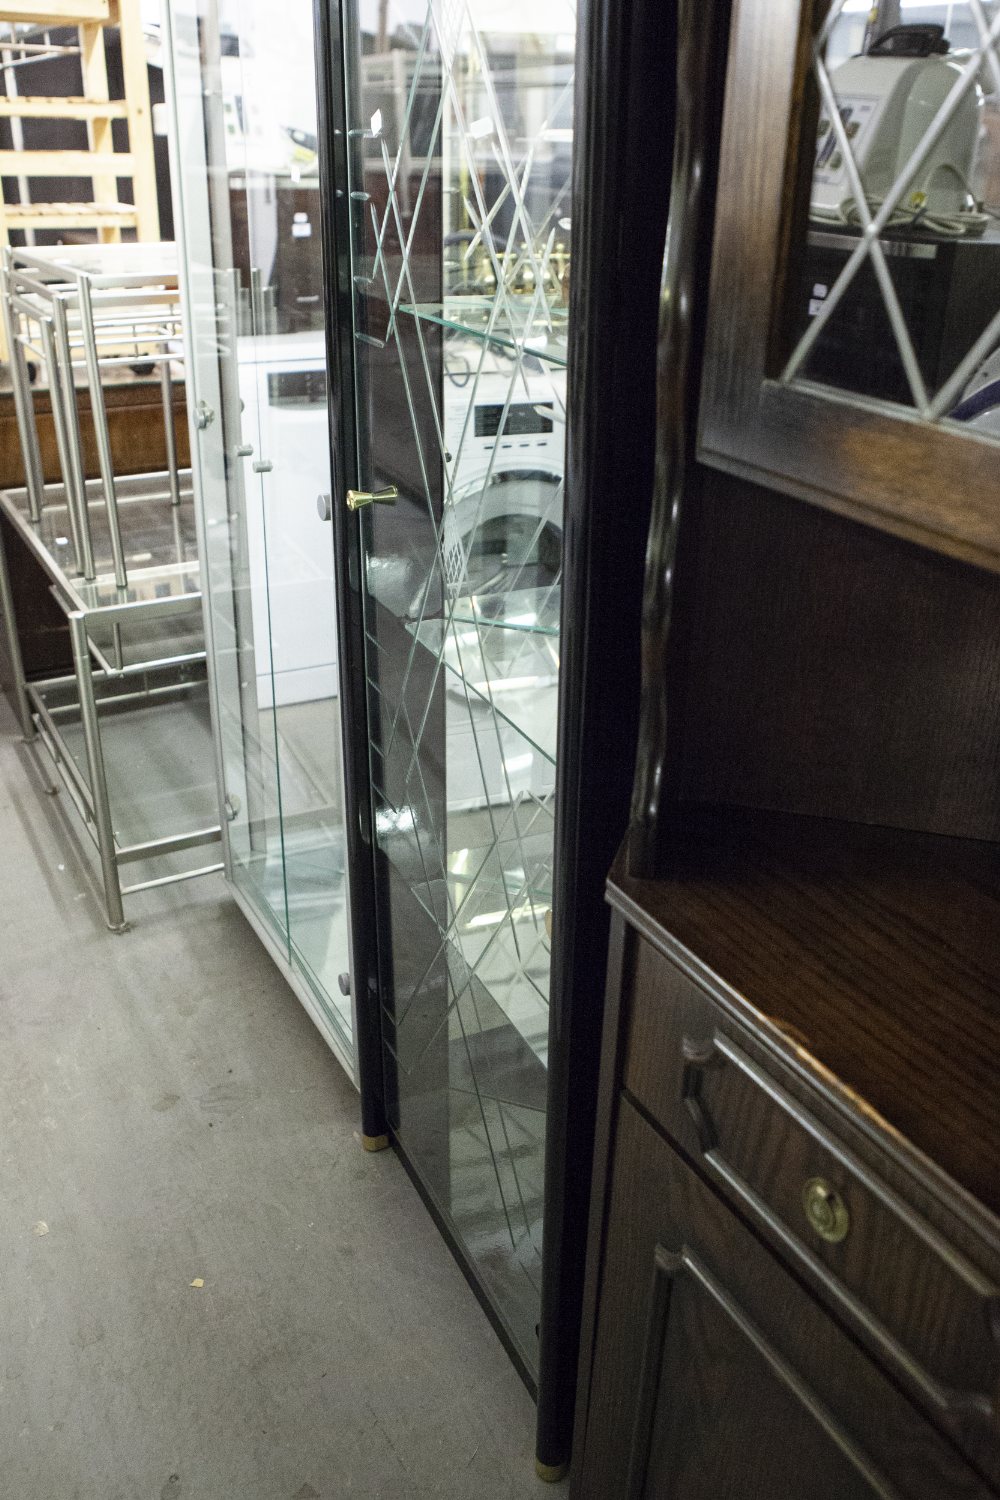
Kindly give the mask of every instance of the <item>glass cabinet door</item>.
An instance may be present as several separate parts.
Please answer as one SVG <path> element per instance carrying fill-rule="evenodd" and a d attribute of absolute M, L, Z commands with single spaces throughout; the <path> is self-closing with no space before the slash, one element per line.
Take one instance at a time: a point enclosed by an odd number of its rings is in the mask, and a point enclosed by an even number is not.
<path fill-rule="evenodd" d="M 955 0 L 951 3 L 839 0 L 816 6 L 802 0 L 737 0 L 733 5 L 699 422 L 699 458 L 936 550 L 996 570 L 1000 563 L 1000 536 L 995 499 L 1000 397 L 1000 7 L 995 0 Z"/>
<path fill-rule="evenodd" d="M 363 0 L 346 6 L 346 82 L 350 168 L 341 232 L 348 244 L 355 384 L 357 506 L 360 528 L 379 937 L 379 990 L 390 1123 L 404 1153 L 445 1219 L 525 1366 L 535 1370 L 541 1256 L 562 535 L 574 16 L 570 5 L 472 2 L 455 7 L 409 0 Z"/>
<path fill-rule="evenodd" d="M 196 489 L 202 514 L 202 549 L 231 879 L 254 920 L 297 976 L 307 1005 L 342 1058 L 349 1061 L 352 1031 L 332 528 L 316 502 L 329 491 L 328 387 L 324 340 L 312 18 L 308 8 L 285 9 L 272 0 L 175 0 L 168 17 L 178 228 L 186 285 L 191 374 L 189 393 L 196 415 Z"/>

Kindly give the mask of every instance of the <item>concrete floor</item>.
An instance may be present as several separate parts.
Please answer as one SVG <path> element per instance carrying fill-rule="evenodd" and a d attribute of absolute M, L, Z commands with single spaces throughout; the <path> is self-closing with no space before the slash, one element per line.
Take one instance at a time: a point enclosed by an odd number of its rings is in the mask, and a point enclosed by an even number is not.
<path fill-rule="evenodd" d="M 131 902 L 132 932 L 115 938 L 103 926 L 85 859 L 74 852 L 55 800 L 43 797 L 0 697 L 0 1327 L 0 1492 L 24 1500 L 311 1500 L 355 1495 L 371 1500 L 506 1500 L 552 1493 L 532 1476 L 533 1405 L 393 1154 L 365 1156 L 352 1138 L 358 1116 L 353 1090 L 216 877 L 142 895 Z"/>

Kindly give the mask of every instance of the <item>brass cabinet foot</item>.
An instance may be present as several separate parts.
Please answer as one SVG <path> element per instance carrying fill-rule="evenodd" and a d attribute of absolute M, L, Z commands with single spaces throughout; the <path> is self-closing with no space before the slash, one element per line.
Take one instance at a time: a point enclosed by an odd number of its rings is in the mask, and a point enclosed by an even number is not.
<path fill-rule="evenodd" d="M 360 1133 L 359 1138 L 363 1148 L 367 1152 L 379 1152 L 388 1149 L 390 1143 L 388 1134 L 383 1134 L 371 1136 Z"/>
<path fill-rule="evenodd" d="M 562 1480 L 567 1475 L 569 1468 L 568 1462 L 554 1465 L 545 1464 L 536 1458 L 535 1465 L 537 1476 L 545 1482 L 556 1483 Z"/>

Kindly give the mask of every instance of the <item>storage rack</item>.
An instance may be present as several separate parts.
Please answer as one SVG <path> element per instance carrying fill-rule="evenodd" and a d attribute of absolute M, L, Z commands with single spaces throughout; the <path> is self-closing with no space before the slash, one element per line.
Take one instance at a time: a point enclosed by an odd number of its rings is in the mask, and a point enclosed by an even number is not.
<path fill-rule="evenodd" d="M 150 99 L 139 0 L 22 0 L 0 8 L 0 60 L 5 88 L 0 101 L 0 116 L 18 125 L 25 120 L 69 120 L 86 123 L 89 150 L 31 150 L 18 143 L 22 131 L 15 130 L 15 149 L 1 153 L 4 178 L 19 179 L 20 202 L 0 201 L 0 233 L 5 244 L 10 230 L 63 229 L 95 231 L 104 242 L 120 241 L 122 228 L 134 230 L 139 240 L 159 240 Z M 83 96 L 38 96 L 21 92 L 20 75 L 37 63 L 64 56 L 78 56 L 84 92 Z M 89 178 L 93 187 L 93 201 L 60 203 L 31 201 L 22 184 L 37 178 Z M 103 31 L 110 26 L 119 29 L 124 85 L 123 98 L 110 99 Z M 112 136 L 113 120 L 128 122 L 128 151 L 115 151 Z M 131 181 L 133 202 L 118 202 L 117 182 Z M 76 30 L 75 42 L 52 42 L 51 31 Z"/>
<path fill-rule="evenodd" d="M 12 149 L 0 151 L 3 179 L 16 186 L 16 200 L 0 191 L 0 246 L 6 245 L 13 231 L 33 243 L 36 230 L 92 234 L 102 243 L 121 242 L 123 228 L 143 241 L 157 241 L 160 233 L 155 174 L 151 107 L 139 0 L 21 0 L 0 9 L 0 81 L 0 118 L 10 121 Z M 56 59 L 78 58 L 82 95 L 37 95 L 22 92 L 22 80 L 30 84 L 34 65 Z M 64 120 L 86 127 L 86 149 L 33 149 L 25 145 L 25 122 Z M 87 201 L 32 201 L 31 184 L 41 180 L 91 181 Z M 110 99 L 104 31 L 109 27 L 118 29 L 124 86 L 122 99 Z M 112 123 L 118 119 L 127 123 L 128 150 L 116 150 Z M 120 201 L 119 183 L 130 183 L 132 201 Z M 0 358 L 8 354 L 0 327 Z M 71 40 L 53 41 L 53 30 L 61 39 L 67 31 Z"/>
<path fill-rule="evenodd" d="M 0 494 L 0 510 L 44 571 L 53 598 L 68 620 L 73 673 L 31 682 L 24 675 L 6 558 L 0 554 L 0 609 L 10 645 L 17 709 L 25 738 L 44 746 L 99 852 L 108 927 L 125 930 L 123 898 L 139 890 L 219 870 L 217 862 L 121 886 L 120 867 L 220 842 L 215 784 L 202 799 L 201 815 L 192 818 L 189 806 L 183 830 L 128 839 L 116 825 L 107 767 L 106 736 L 114 715 L 171 704 L 190 711 L 206 681 L 202 601 L 189 472 L 178 467 L 172 408 L 172 371 L 182 364 L 179 294 L 173 245 L 130 245 L 5 249 L 0 288 L 26 482 L 22 489 Z M 102 385 L 107 375 L 128 365 L 159 368 L 162 395 L 167 471 L 145 475 L 116 475 Z M 62 481 L 51 485 L 43 481 L 29 367 L 32 362 L 42 369 L 50 387 Z M 89 390 L 100 476 L 87 480 L 77 400 L 78 374 Z M 186 788 L 161 788 L 144 800 L 155 803 Z"/>

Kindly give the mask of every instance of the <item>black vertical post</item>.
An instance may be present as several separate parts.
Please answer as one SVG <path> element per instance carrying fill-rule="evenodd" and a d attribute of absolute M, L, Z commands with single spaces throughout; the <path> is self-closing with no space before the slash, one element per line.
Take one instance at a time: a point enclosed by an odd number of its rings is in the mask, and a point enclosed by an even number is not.
<path fill-rule="evenodd" d="M 585 0 L 579 14 L 575 108 L 566 493 L 561 651 L 553 950 L 551 995 L 543 1278 L 536 1456 L 541 1477 L 555 1479 L 565 1472 L 571 1448 L 609 921 L 604 898 L 605 878 L 629 820 L 639 702 L 639 636 L 644 564 L 654 472 L 657 320 L 673 146 L 675 10 L 663 0 Z"/>
<path fill-rule="evenodd" d="M 361 1130 L 365 1143 L 381 1143 L 387 1132 L 378 981 L 376 877 L 371 828 L 371 808 L 361 563 L 357 523 L 347 511 L 342 500 L 356 473 L 355 381 L 351 298 L 349 205 L 346 190 L 348 141 L 343 59 L 346 40 L 339 0 L 314 0 L 323 265 L 323 293 L 328 371 L 334 561 L 340 670 L 341 726 L 346 804 L 346 844 L 351 890 L 350 917 L 356 1001 L 356 1029 L 354 1041 L 360 1091 Z"/>

